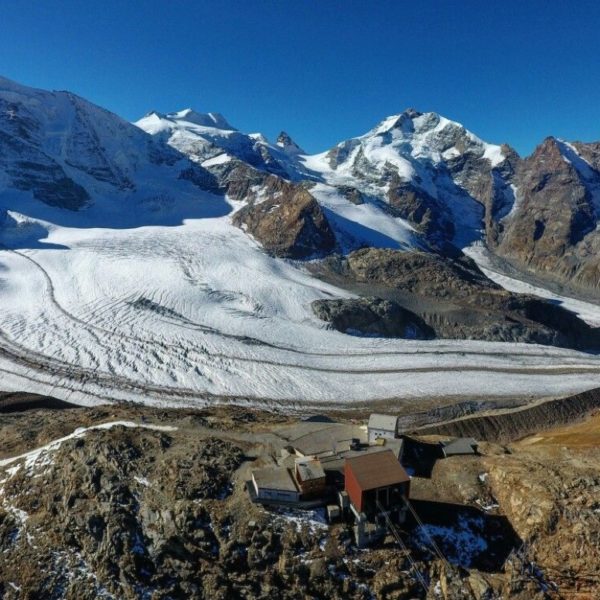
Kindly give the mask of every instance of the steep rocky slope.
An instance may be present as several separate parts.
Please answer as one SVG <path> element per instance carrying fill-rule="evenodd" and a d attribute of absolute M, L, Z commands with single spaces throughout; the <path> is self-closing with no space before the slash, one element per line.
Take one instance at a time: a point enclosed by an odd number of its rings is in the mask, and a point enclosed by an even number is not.
<path fill-rule="evenodd" d="M 568 285 L 583 292 L 594 293 L 600 284 L 600 264 L 597 259 L 600 248 L 600 237 L 597 231 L 600 212 L 600 174 L 597 156 L 597 144 L 569 144 L 549 137 L 536 149 L 534 153 L 519 164 L 515 181 L 515 203 L 512 210 L 500 225 L 501 230 L 497 239 L 497 251 L 503 256 L 543 278 Z"/>

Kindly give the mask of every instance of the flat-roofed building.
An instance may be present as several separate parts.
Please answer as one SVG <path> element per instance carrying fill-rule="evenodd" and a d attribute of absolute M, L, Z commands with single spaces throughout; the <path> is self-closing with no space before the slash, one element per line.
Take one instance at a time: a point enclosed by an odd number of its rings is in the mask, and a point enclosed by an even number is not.
<path fill-rule="evenodd" d="M 292 502 L 296 502 L 299 500 L 301 491 L 294 479 L 289 469 L 282 467 L 267 467 L 260 469 L 255 469 L 252 473 L 252 483 L 255 489 L 257 498 L 261 500 L 268 500 Z"/>
<path fill-rule="evenodd" d="M 313 497 L 324 493 L 326 486 L 326 475 L 320 460 L 310 457 L 296 458 L 295 465 L 295 477 L 301 491 L 303 497 Z"/>

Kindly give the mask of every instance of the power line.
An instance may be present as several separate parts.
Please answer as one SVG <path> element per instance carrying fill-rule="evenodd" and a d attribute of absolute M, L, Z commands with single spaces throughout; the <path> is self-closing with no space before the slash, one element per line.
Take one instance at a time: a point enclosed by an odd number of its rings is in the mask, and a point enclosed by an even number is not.
<path fill-rule="evenodd" d="M 400 535 L 388 514 L 383 508 L 380 502 L 377 499 L 376 505 L 380 512 L 385 518 L 388 528 L 398 544 L 405 553 L 406 558 L 408 559 L 409 563 L 415 574 L 417 580 L 422 587 L 426 595 L 428 594 L 429 588 L 422 574 L 418 568 L 408 548 L 400 536 Z"/>
<path fill-rule="evenodd" d="M 405 496 L 402 496 L 402 499 L 409 510 L 415 519 L 417 523 L 426 536 L 429 540 L 434 550 L 434 554 L 442 561 L 448 570 L 451 568 L 450 564 L 438 546 L 422 521 L 416 512 L 413 506 Z"/>

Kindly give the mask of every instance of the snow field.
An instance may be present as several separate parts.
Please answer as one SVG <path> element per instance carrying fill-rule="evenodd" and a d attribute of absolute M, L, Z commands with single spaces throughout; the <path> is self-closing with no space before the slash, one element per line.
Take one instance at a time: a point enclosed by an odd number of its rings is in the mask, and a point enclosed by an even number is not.
<path fill-rule="evenodd" d="M 148 226 L 131 229 L 52 227 L 46 242 L 55 249 L 0 250 L 0 369 L 5 389 L 37 391 L 86 404 L 127 399 L 155 404 L 192 405 L 221 401 L 308 410 L 326 405 L 350 406 L 357 402 L 392 398 L 413 399 L 436 396 L 559 395 L 600 385 L 600 362 L 597 357 L 573 351 L 531 345 L 439 340 L 427 342 L 354 337 L 330 330 L 312 314 L 310 303 L 317 298 L 349 297 L 349 293 L 315 279 L 299 265 L 269 257 L 226 217 L 191 219 L 175 227 Z"/>

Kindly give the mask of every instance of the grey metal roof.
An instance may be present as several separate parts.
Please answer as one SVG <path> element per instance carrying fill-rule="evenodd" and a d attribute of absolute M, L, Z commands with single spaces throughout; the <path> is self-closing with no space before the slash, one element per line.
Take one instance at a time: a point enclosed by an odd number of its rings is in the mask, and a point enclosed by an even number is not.
<path fill-rule="evenodd" d="M 287 468 L 274 466 L 253 470 L 252 475 L 258 486 L 260 488 L 293 492 L 298 492 L 299 489 L 290 472 Z"/>
<path fill-rule="evenodd" d="M 347 459 L 370 454 L 380 453 L 385 451 L 392 452 L 399 462 L 402 455 L 403 445 L 403 440 L 393 440 L 394 442 L 402 442 L 381 446 L 369 446 L 356 451 L 349 450 L 340 452 L 334 455 L 327 457 L 321 457 L 321 464 L 326 472 L 336 471 L 343 473 L 346 458 Z M 393 442 L 390 439 L 386 441 Z"/>
<path fill-rule="evenodd" d="M 466 454 L 474 454 L 479 443 L 474 438 L 457 438 L 446 442 L 442 442 L 444 456 Z"/>
<path fill-rule="evenodd" d="M 326 424 L 312 424 L 313 428 L 309 429 L 305 426 L 301 436 L 291 437 L 289 444 L 302 454 L 311 456 L 334 452 L 349 448 L 352 438 L 366 439 L 366 432 L 356 425 Z"/>
<path fill-rule="evenodd" d="M 326 476 L 320 461 L 312 459 L 314 460 L 300 460 L 295 463 L 298 470 L 299 477 L 303 482 L 323 478 Z"/>
<path fill-rule="evenodd" d="M 368 426 L 370 430 L 371 428 L 384 430 L 389 431 L 396 432 L 397 426 L 398 417 L 396 416 L 374 413 L 372 413 L 369 418 Z"/>

